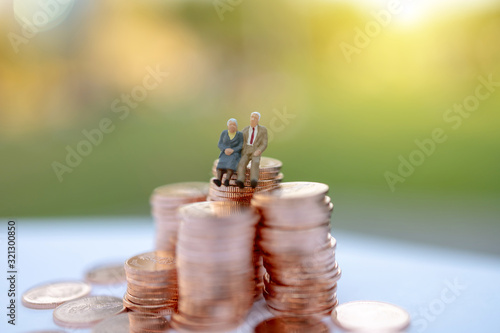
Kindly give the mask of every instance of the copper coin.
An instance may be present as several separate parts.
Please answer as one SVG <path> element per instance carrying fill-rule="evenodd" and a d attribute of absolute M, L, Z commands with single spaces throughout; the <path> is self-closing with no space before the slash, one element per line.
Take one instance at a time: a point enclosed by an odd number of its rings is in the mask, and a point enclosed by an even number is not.
<path fill-rule="evenodd" d="M 158 332 L 166 332 L 170 327 L 168 321 L 162 316 L 151 314 L 130 312 L 117 315 L 104 320 L 98 324 L 92 329 L 92 333 L 112 333 L 135 332 L 139 333 Z"/>
<path fill-rule="evenodd" d="M 341 304 L 335 308 L 331 316 L 334 323 L 340 328 L 351 331 L 376 332 L 397 332 L 405 330 L 410 325 L 410 316 L 407 311 L 398 306 L 389 303 L 374 301 L 354 301 Z"/>
<path fill-rule="evenodd" d="M 166 199 L 174 201 L 182 201 L 188 199 L 195 198 L 206 197 L 208 190 L 209 183 L 199 182 L 185 182 L 183 183 L 179 183 L 171 184 L 159 187 L 154 190 L 153 195 Z"/>
<path fill-rule="evenodd" d="M 165 316 L 174 313 L 177 306 L 177 301 L 167 301 L 163 304 L 152 304 L 154 305 L 146 304 L 138 304 L 131 302 L 128 298 L 127 293 L 122 300 L 124 307 L 133 311 L 144 313 L 151 313 L 160 315 Z"/>
<path fill-rule="evenodd" d="M 312 199 L 323 200 L 329 189 L 328 185 L 320 183 L 310 182 L 286 182 L 281 184 L 280 189 L 274 191 L 269 194 L 256 194 L 254 198 L 257 202 L 265 202 L 274 201 L 278 199 L 283 200 L 303 200 Z"/>
<path fill-rule="evenodd" d="M 50 309 L 55 308 L 62 303 L 82 297 L 83 297 L 89 294 L 91 290 L 91 286 L 89 284 L 82 282 L 59 282 L 55 283 L 51 283 L 35 287 L 25 292 L 22 297 L 22 304 L 28 308 L 39 309 Z"/>
<path fill-rule="evenodd" d="M 142 273 L 143 272 L 158 272 L 167 271 L 175 269 L 175 254 L 163 251 L 155 251 L 138 255 L 131 258 L 126 261 L 125 266 L 125 270 L 128 272 Z"/>
<path fill-rule="evenodd" d="M 121 299 L 110 296 L 91 296 L 64 303 L 56 308 L 53 313 L 53 318 L 55 323 L 61 326 L 71 328 L 86 328 L 92 326 L 100 321 L 104 319 L 120 313 L 125 310 Z"/>
<path fill-rule="evenodd" d="M 126 281 L 126 277 L 123 263 L 112 264 L 99 266 L 92 269 L 87 272 L 85 277 L 86 281 L 91 283 L 100 285 L 117 284 L 122 283 Z"/>
<path fill-rule="evenodd" d="M 255 333 L 306 333 L 328 333 L 329 329 L 327 325 L 320 320 L 316 318 L 312 318 L 282 317 L 275 317 L 266 320 L 262 322 L 255 327 Z"/>

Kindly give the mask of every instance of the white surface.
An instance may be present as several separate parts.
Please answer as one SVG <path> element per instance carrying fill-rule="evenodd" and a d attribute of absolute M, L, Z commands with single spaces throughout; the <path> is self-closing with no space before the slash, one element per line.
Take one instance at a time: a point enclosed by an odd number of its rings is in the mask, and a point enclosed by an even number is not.
<path fill-rule="evenodd" d="M 413 318 L 413 324 L 408 332 L 500 332 L 500 321 L 496 319 L 500 302 L 500 258 L 496 257 L 418 245 L 371 237 L 334 230 L 332 234 L 338 241 L 336 256 L 343 273 L 338 285 L 338 297 L 341 303 L 354 300 L 379 300 L 397 304 L 409 311 Z M 7 325 L 7 282 L 4 278 L 0 284 L 1 315 L 0 332 L 27 332 L 38 330 L 59 328 L 52 322 L 52 310 L 32 310 L 21 306 L 20 294 L 33 286 L 45 282 L 69 279 L 82 280 L 86 269 L 104 262 L 123 261 L 133 255 L 151 250 L 154 243 L 154 229 L 152 221 L 147 218 L 126 219 L 96 218 L 92 219 L 56 220 L 17 220 L 18 244 L 17 326 Z M 269 315 L 262 301 L 255 305 L 245 324 L 237 332 L 252 332 L 255 325 Z M 123 297 L 126 285 L 94 288 L 92 295 L 105 294 Z M 0 226 L 1 251 L 6 251 L 6 239 L 7 219 Z M 6 255 L 1 255 L 1 268 L 6 276 Z M 466 286 L 463 290 L 450 290 L 449 284 L 455 284 Z M 66 332 L 90 332 L 90 330 L 59 329 Z"/>

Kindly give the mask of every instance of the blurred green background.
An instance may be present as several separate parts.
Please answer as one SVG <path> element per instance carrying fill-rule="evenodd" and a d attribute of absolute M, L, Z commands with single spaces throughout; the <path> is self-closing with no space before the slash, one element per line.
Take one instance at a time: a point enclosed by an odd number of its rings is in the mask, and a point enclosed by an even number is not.
<path fill-rule="evenodd" d="M 285 181 L 319 181 L 330 185 L 335 211 L 332 224 L 336 228 L 499 254 L 500 216 L 500 87 L 480 90 L 490 95 L 463 116 L 450 109 L 471 99 L 482 79 L 500 82 L 500 6 L 497 1 L 401 1 L 396 14 L 391 12 L 390 1 L 264 0 L 159 1 L 55 1 L 13 0 L 0 3 L 0 216 L 13 218 L 59 216 L 149 215 L 149 196 L 156 186 L 179 181 L 209 181 L 213 160 L 218 157 L 217 140 L 229 117 L 237 118 L 241 129 L 248 124 L 251 111 L 262 113 L 261 123 L 271 131 L 271 141 L 264 155 L 282 160 Z M 419 158 L 415 140 L 426 141 L 437 127 L 443 130 L 447 138 L 406 177 L 392 186 L 387 182 L 387 172 L 397 175 L 401 159 Z M 98 145 L 83 147 L 87 132 L 95 131 L 106 117 L 114 130 L 103 134 Z M 152 90 L 141 89 L 150 69 L 167 73 Z M 68 145 L 73 150 L 88 148 L 88 152 L 74 168 L 67 165 Z M 127 105 L 123 99 L 132 94 L 142 98 Z"/>

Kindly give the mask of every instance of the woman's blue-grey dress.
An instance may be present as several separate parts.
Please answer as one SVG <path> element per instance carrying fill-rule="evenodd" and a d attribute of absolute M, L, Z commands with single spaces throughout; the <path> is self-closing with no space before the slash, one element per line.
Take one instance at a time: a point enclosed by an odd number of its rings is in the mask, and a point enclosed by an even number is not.
<path fill-rule="evenodd" d="M 219 139 L 218 146 L 221 152 L 219 156 L 219 161 L 216 169 L 230 169 L 236 171 L 239 162 L 241 157 L 241 152 L 243 145 L 243 136 L 242 132 L 238 131 L 232 140 L 229 137 L 228 130 L 224 130 L 221 134 Z M 230 148 L 234 150 L 232 154 L 228 156 L 224 152 L 226 148 Z"/>

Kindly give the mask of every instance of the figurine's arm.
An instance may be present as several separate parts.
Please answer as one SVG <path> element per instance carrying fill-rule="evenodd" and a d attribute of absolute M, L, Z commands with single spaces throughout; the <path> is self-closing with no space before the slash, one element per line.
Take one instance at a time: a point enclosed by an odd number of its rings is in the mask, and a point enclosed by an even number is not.
<path fill-rule="evenodd" d="M 238 139 L 236 145 L 233 149 L 234 149 L 234 152 L 239 153 L 242 151 L 243 143 L 244 143 L 243 134 L 241 133 L 238 137 Z"/>
<path fill-rule="evenodd" d="M 268 144 L 268 137 L 267 128 L 260 126 L 259 129 L 259 133 L 261 130 L 262 139 L 260 144 L 257 148 L 256 150 L 260 151 L 261 155 L 266 149 Z"/>
<path fill-rule="evenodd" d="M 225 140 L 223 140 L 225 132 L 226 131 L 223 131 L 220 136 L 219 142 L 218 143 L 218 147 L 221 152 L 222 152 L 228 147 L 224 146 L 223 141 Z"/>

